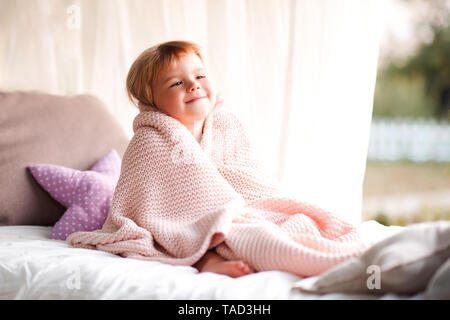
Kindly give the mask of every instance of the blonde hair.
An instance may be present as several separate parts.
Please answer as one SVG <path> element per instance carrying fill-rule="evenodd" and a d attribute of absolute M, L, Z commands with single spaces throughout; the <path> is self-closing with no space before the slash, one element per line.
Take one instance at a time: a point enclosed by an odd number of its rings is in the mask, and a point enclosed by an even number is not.
<path fill-rule="evenodd" d="M 186 54 L 193 53 L 197 55 L 204 64 L 204 61 L 201 46 L 189 41 L 171 41 L 159 44 L 149 48 L 142 52 L 134 62 L 129 70 L 126 81 L 126 86 L 127 94 L 132 103 L 139 108 L 140 111 L 145 111 L 157 109 L 153 99 L 152 89 L 152 85 L 158 78 L 162 70 L 168 67 L 177 59 Z"/>

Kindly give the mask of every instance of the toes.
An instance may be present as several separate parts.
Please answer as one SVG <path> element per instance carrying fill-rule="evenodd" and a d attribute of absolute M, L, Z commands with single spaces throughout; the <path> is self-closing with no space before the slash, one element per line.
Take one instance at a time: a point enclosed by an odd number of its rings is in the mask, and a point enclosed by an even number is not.
<path fill-rule="evenodd" d="M 234 265 L 230 263 L 225 269 L 218 273 L 221 273 L 229 276 L 233 278 L 236 278 L 245 275 L 240 268 L 237 267 L 237 265 Z"/>
<path fill-rule="evenodd" d="M 255 272 L 254 271 L 253 269 L 249 267 L 249 265 L 242 261 L 225 261 L 212 266 L 211 267 L 207 269 L 203 269 L 202 272 L 213 272 L 221 274 L 224 274 L 229 276 L 235 278 L 247 275 Z"/>
<path fill-rule="evenodd" d="M 237 265 L 238 268 L 243 272 L 247 274 L 255 272 L 248 266 L 249 265 L 243 262 L 244 261 L 239 261 Z"/>

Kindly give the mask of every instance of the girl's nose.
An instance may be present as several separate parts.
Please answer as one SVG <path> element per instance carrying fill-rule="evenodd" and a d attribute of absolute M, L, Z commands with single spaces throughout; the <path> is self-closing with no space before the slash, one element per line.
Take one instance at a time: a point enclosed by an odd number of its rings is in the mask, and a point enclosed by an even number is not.
<path fill-rule="evenodd" d="M 189 92 L 194 92 L 195 90 L 199 90 L 200 88 L 199 84 L 194 82 L 190 87 Z"/>

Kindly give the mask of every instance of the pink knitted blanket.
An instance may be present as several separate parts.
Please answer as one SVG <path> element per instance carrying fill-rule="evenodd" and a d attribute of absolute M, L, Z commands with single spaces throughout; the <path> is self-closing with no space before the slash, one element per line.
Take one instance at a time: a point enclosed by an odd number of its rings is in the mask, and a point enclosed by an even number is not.
<path fill-rule="evenodd" d="M 177 120 L 157 111 L 142 112 L 135 117 L 133 128 L 135 133 L 123 157 L 121 174 L 115 192 L 111 208 L 102 229 L 91 232 L 78 232 L 70 235 L 66 240 L 74 246 L 101 250 L 127 257 L 152 260 L 171 264 L 192 265 L 200 259 L 208 249 L 215 248 L 216 252 L 227 259 L 242 259 L 257 271 L 270 270 L 283 270 L 302 276 L 318 275 L 333 266 L 349 258 L 359 256 L 365 248 L 354 226 L 343 221 L 331 213 L 301 201 L 283 196 L 276 184 L 269 179 L 258 165 L 245 131 L 238 119 L 221 106 L 217 106 L 206 119 L 200 145 L 188 130 Z"/>

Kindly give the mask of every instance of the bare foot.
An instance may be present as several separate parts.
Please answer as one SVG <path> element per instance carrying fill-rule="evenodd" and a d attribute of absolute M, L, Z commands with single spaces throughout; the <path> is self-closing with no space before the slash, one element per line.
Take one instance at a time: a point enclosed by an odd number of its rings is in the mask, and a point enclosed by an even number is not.
<path fill-rule="evenodd" d="M 254 271 L 248 264 L 243 261 L 239 260 L 231 261 L 226 260 L 212 251 L 208 251 L 194 266 L 196 268 L 201 272 L 212 272 L 227 275 L 234 278 L 254 273 Z"/>
<path fill-rule="evenodd" d="M 244 262 L 239 260 L 240 261 L 224 261 L 208 264 L 205 265 L 200 272 L 212 272 L 227 275 L 234 278 L 254 273 L 254 270 Z"/>

